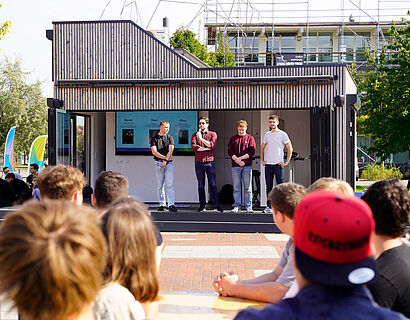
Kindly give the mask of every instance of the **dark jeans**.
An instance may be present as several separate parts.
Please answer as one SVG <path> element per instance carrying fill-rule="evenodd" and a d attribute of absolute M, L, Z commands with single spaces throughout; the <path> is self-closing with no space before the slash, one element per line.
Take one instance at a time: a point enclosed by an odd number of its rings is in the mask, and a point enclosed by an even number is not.
<path fill-rule="evenodd" d="M 273 179 L 275 175 L 277 184 L 280 184 L 284 182 L 283 179 L 283 169 L 279 164 L 273 165 L 266 164 L 265 167 L 265 171 L 266 191 L 268 199 L 267 202 L 267 206 L 271 208 L 271 203 L 268 196 L 271 191 L 273 187 Z"/>
<path fill-rule="evenodd" d="M 215 166 L 215 162 L 195 162 L 195 170 L 198 183 L 198 190 L 200 206 L 204 208 L 206 204 L 205 187 L 205 173 L 208 179 L 208 184 L 211 189 L 211 196 L 215 207 L 219 207 L 218 194 L 216 184 Z"/>

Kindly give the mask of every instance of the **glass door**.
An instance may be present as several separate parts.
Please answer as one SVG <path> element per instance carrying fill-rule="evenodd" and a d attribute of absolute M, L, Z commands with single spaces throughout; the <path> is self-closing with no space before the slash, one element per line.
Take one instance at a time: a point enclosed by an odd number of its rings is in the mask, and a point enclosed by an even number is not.
<path fill-rule="evenodd" d="M 68 111 L 59 109 L 49 109 L 49 164 L 54 165 L 61 164 L 73 166 L 81 170 L 81 171 L 89 181 L 90 157 L 90 133 L 90 117 L 85 115 L 74 114 Z"/>

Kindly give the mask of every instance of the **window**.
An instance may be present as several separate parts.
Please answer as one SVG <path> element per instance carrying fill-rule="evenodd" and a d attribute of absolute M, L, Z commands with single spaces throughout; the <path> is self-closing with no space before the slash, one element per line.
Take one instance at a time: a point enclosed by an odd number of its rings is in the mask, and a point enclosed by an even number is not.
<path fill-rule="evenodd" d="M 303 36 L 303 44 L 302 42 L 304 52 L 314 52 L 314 54 L 308 54 L 306 58 L 310 62 L 333 62 L 333 57 L 331 53 L 333 50 L 333 34 L 330 32 L 310 32 L 308 37 L 305 33 Z"/>
<path fill-rule="evenodd" d="M 272 53 L 292 53 L 296 52 L 296 34 L 278 34 L 280 33 L 272 35 L 273 34 L 266 34 L 267 39 L 266 44 L 266 65 L 274 65 L 275 63 Z"/>
<path fill-rule="evenodd" d="M 247 63 L 258 62 L 258 34 L 249 33 L 251 34 L 230 34 L 228 38 L 228 43 L 231 51 L 235 56 L 235 61 L 239 64 Z"/>
<path fill-rule="evenodd" d="M 360 62 L 366 61 L 365 54 L 360 52 L 364 52 L 365 50 L 370 48 L 370 33 L 359 33 L 345 32 L 343 36 L 343 44 L 346 49 L 345 59 L 347 62 L 351 62 L 355 61 Z"/>

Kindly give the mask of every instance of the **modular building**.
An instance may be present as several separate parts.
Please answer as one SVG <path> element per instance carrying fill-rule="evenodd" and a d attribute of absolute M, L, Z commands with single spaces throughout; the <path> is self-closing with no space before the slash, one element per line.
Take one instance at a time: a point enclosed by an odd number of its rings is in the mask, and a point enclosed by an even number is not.
<path fill-rule="evenodd" d="M 91 186 L 102 169 L 120 171 L 130 179 L 130 194 L 146 202 L 156 201 L 155 180 L 152 156 L 149 152 L 149 137 L 159 128 L 159 120 L 169 120 L 177 151 L 174 157 L 174 169 L 176 202 L 197 202 L 197 184 L 194 167 L 194 157 L 189 148 L 190 135 L 197 131 L 197 121 L 199 116 L 209 116 L 210 129 L 218 134 L 215 156 L 218 189 L 232 183 L 230 158 L 227 154 L 227 145 L 230 137 L 236 133 L 236 122 L 241 119 L 248 121 L 248 132 L 254 136 L 258 147 L 269 128 L 268 118 L 272 114 L 278 114 L 280 119 L 279 127 L 288 133 L 298 157 L 285 169 L 285 180 L 291 180 L 306 186 L 321 176 L 333 176 L 355 184 L 355 114 L 357 107 L 356 86 L 345 64 L 333 64 L 281 66 L 254 66 L 223 68 L 210 68 L 189 55 L 176 52 L 131 21 L 76 21 L 72 22 L 54 22 L 52 30 L 47 31 L 47 36 L 52 42 L 52 70 L 54 85 L 54 97 L 49 100 L 49 158 L 51 164 L 63 163 L 79 167 L 83 170 Z M 260 172 L 260 180 L 255 181 L 262 206 L 266 200 L 263 168 L 257 150 L 253 164 L 254 172 Z"/>

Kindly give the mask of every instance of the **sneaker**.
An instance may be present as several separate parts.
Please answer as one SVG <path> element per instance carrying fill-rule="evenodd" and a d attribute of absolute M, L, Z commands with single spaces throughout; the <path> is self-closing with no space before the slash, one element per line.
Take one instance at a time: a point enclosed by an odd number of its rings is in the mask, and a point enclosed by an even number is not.
<path fill-rule="evenodd" d="M 268 207 L 266 207 L 263 211 L 264 213 L 269 214 L 273 213 L 272 209 Z"/>
<path fill-rule="evenodd" d="M 178 211 L 176 207 L 174 206 L 176 205 L 172 205 L 170 206 L 169 207 L 169 211 L 172 212 L 177 212 Z"/>
<path fill-rule="evenodd" d="M 166 211 L 166 207 L 164 206 L 160 206 L 157 211 L 161 211 L 162 213 L 162 211 Z"/>
<path fill-rule="evenodd" d="M 235 207 L 230 211 L 233 213 L 239 213 L 241 211 L 239 207 Z"/>
<path fill-rule="evenodd" d="M 253 213 L 254 212 L 252 208 L 250 207 L 248 207 L 247 210 L 248 213 Z"/>
<path fill-rule="evenodd" d="M 197 211 L 198 212 L 205 212 L 206 211 L 205 207 L 202 207 L 202 206 L 198 208 Z"/>
<path fill-rule="evenodd" d="M 214 212 L 218 212 L 222 213 L 223 211 L 223 209 L 219 206 L 215 208 L 214 207 Z"/>

